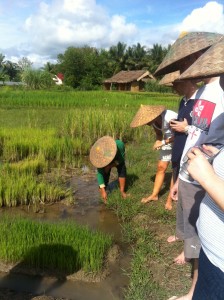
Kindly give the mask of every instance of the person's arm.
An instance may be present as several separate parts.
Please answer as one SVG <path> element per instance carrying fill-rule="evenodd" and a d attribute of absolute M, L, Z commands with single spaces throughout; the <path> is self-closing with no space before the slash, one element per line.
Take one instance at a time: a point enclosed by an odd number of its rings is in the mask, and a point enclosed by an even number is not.
<path fill-rule="evenodd" d="M 105 183 L 104 178 L 104 168 L 98 168 L 97 171 L 97 179 L 99 187 L 99 189 L 101 196 L 104 200 L 107 200 L 107 195 Z"/>
<path fill-rule="evenodd" d="M 170 195 L 173 200 L 178 200 L 178 190 L 179 180 L 179 176 L 176 181 L 170 191 Z"/>
<path fill-rule="evenodd" d="M 154 126 L 153 126 L 156 136 L 156 140 L 153 146 L 153 149 L 156 150 L 160 149 L 164 144 L 163 139 L 163 135 L 162 131 L 157 128 Z"/>
<path fill-rule="evenodd" d="M 104 201 L 107 201 L 107 193 L 105 187 L 103 187 L 99 189 L 100 191 L 101 196 Z"/>
<path fill-rule="evenodd" d="M 188 163 L 188 167 L 187 169 L 191 176 L 196 180 L 197 180 L 210 196 L 217 205 L 224 211 L 224 180 L 219 177 L 214 171 L 213 167 L 211 165 L 207 160 L 202 152 L 197 148 L 193 148 L 189 154 L 188 155 L 189 158 Z M 207 146 L 203 145 L 203 149 L 210 151 L 214 154 L 216 154 L 219 150 L 216 148 L 212 146 Z"/>
<path fill-rule="evenodd" d="M 174 136 L 172 136 L 166 139 L 163 139 L 163 134 L 162 136 L 161 131 L 157 130 L 160 134 L 156 134 L 156 141 L 153 146 L 154 151 L 155 150 L 159 150 L 163 145 L 167 145 L 168 144 L 173 143 L 174 139 Z M 156 131 L 156 128 L 153 129 Z"/>

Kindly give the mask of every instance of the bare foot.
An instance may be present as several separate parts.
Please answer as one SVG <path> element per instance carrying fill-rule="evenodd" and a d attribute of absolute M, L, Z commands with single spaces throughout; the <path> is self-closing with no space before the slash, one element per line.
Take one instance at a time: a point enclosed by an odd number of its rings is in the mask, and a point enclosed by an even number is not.
<path fill-rule="evenodd" d="M 177 236 L 173 235 L 172 235 L 167 238 L 167 242 L 171 243 L 174 242 L 178 241 L 179 239 Z"/>
<path fill-rule="evenodd" d="M 184 251 L 183 251 L 174 259 L 174 263 L 181 265 L 185 264 L 187 261 L 187 259 L 185 259 Z"/>
<path fill-rule="evenodd" d="M 121 193 L 123 199 L 125 199 L 131 196 L 129 195 L 131 194 L 128 194 L 124 192 Z"/>
<path fill-rule="evenodd" d="M 147 203 L 151 201 L 157 201 L 158 200 L 158 196 L 149 195 L 151 196 L 147 197 L 141 199 L 141 203 Z"/>
<path fill-rule="evenodd" d="M 166 210 L 172 210 L 172 203 L 168 202 L 166 202 L 165 207 Z"/>

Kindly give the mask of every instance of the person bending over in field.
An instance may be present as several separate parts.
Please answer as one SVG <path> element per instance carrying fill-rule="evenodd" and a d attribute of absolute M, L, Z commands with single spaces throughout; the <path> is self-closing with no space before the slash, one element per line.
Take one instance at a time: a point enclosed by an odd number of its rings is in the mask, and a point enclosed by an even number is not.
<path fill-rule="evenodd" d="M 99 187 L 99 191 L 104 203 L 107 203 L 107 186 L 109 182 L 111 170 L 114 166 L 117 169 L 120 192 L 122 197 L 126 199 L 127 195 L 125 191 L 126 177 L 125 152 L 125 146 L 123 142 L 118 139 L 114 140 L 111 136 L 104 136 L 96 141 L 92 147 L 90 151 L 90 160 L 93 165 L 97 168 L 97 179 Z"/>

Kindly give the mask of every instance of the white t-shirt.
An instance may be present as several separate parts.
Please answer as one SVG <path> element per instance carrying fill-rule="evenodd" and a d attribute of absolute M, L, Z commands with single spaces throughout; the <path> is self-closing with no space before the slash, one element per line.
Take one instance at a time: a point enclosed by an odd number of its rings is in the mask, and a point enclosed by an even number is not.
<path fill-rule="evenodd" d="M 199 217 L 197 223 L 198 234 L 201 241 L 202 247 L 206 255 L 212 264 L 219 268 L 224 272 L 224 212 L 216 204 L 207 193 L 206 194 L 201 203 L 200 208 Z M 218 155 L 213 162 L 213 167 L 216 174 L 224 180 L 224 151 L 221 151 Z"/>
<path fill-rule="evenodd" d="M 211 144 L 215 145 L 219 144 L 224 144 L 224 93 L 219 83 L 219 77 L 216 80 L 210 83 L 205 85 L 198 90 L 195 97 L 195 102 L 192 113 L 192 124 L 188 131 L 188 135 L 183 152 L 180 165 L 181 167 L 183 163 L 183 158 L 190 148 L 197 145 L 205 144 Z M 188 180 L 179 174 L 180 179 L 186 182 L 193 182 Z M 195 181 L 192 183 L 197 184 L 197 182 Z"/>
<path fill-rule="evenodd" d="M 154 127 L 159 130 L 162 131 L 163 135 L 163 139 L 167 139 L 171 137 L 172 137 L 173 133 L 172 128 L 171 130 L 170 124 L 169 124 L 172 119 L 176 119 L 177 117 L 177 113 L 173 111 L 169 110 L 166 110 L 161 114 L 162 118 L 162 128 L 157 127 L 153 122 L 153 125 Z M 161 147 L 162 150 L 171 150 L 172 148 L 172 144 L 168 144 Z"/>

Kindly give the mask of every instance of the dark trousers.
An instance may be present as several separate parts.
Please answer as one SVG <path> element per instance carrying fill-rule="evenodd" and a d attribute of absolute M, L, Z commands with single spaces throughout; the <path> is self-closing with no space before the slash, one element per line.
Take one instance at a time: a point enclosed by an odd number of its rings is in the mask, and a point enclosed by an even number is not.
<path fill-rule="evenodd" d="M 224 300 L 224 272 L 223 272 L 218 268 L 211 263 L 205 254 L 202 248 L 201 249 L 199 259 L 198 278 L 193 296 L 192 300 Z"/>

